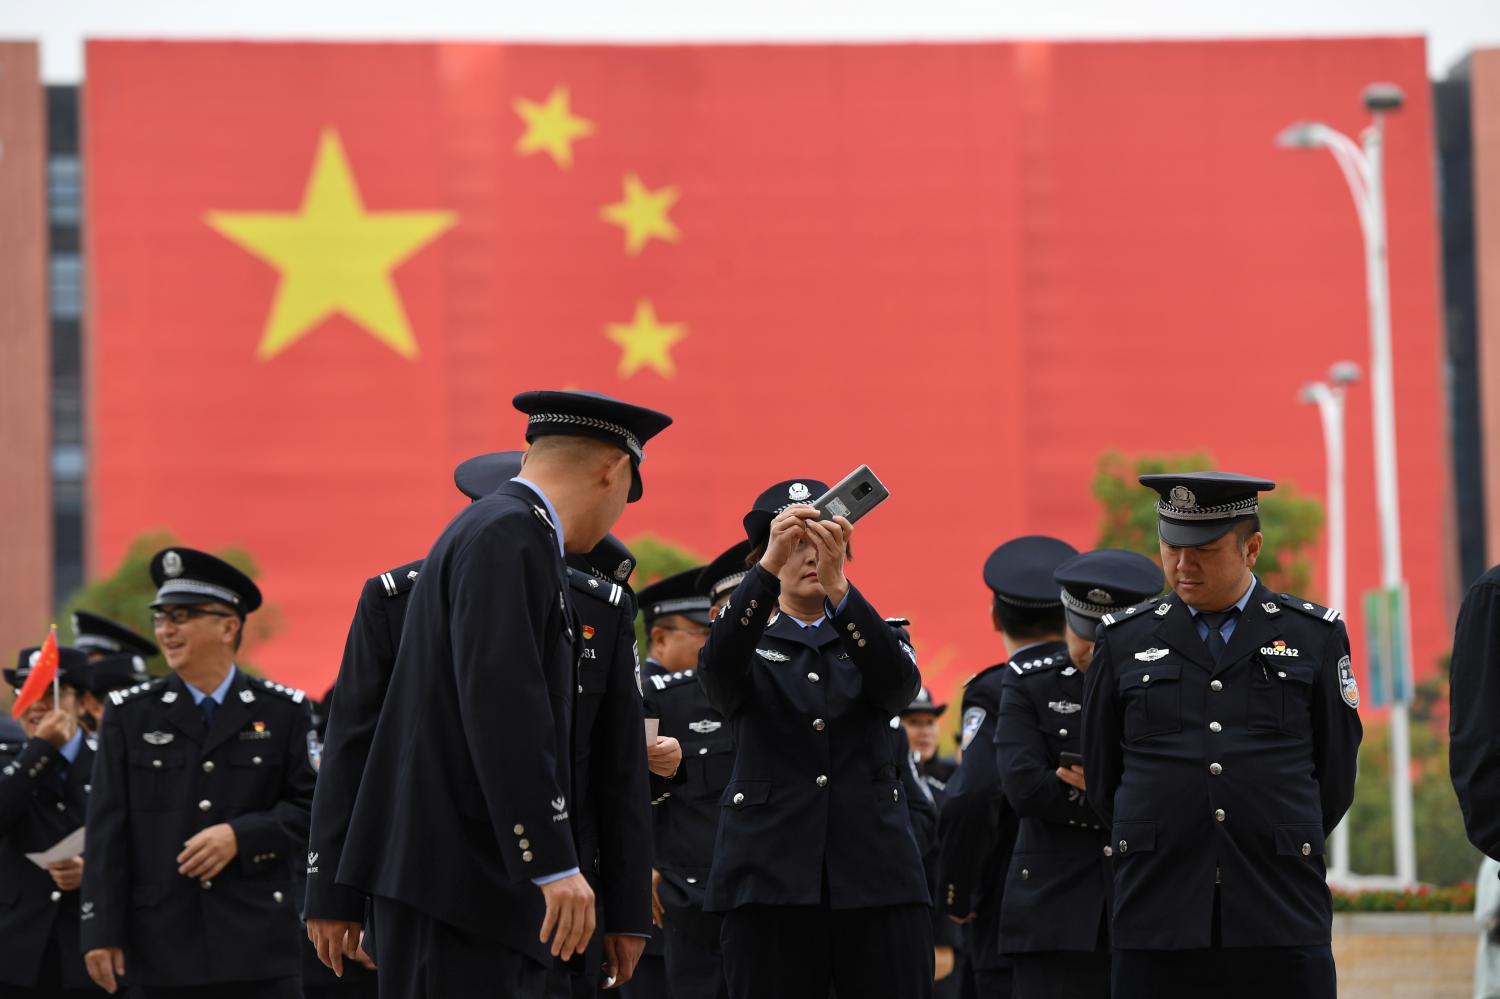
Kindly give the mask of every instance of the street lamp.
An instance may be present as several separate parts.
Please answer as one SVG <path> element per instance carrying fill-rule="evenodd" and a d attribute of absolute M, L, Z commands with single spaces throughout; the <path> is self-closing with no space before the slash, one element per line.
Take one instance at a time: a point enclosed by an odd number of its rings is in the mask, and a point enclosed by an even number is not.
<path fill-rule="evenodd" d="M 1383 181 L 1383 144 L 1386 113 L 1399 109 L 1405 98 L 1398 86 L 1383 83 L 1366 86 L 1362 99 L 1373 120 L 1361 133 L 1359 142 L 1321 122 L 1299 122 L 1282 131 L 1276 141 L 1281 148 L 1323 148 L 1332 153 L 1351 191 L 1364 240 L 1371 348 L 1370 369 L 1377 502 L 1380 542 L 1382 598 L 1392 614 L 1391 634 L 1399 636 L 1385 652 L 1391 657 L 1392 683 L 1398 694 L 1393 700 L 1390 717 L 1392 756 L 1393 820 L 1396 878 L 1405 885 L 1416 881 L 1410 773 L 1410 739 L 1405 677 L 1396 677 L 1395 669 L 1405 670 L 1411 658 L 1404 644 L 1409 638 L 1400 538 L 1386 226 Z"/>
<path fill-rule="evenodd" d="M 1329 606 L 1343 613 L 1346 607 L 1346 540 L 1344 403 L 1347 386 L 1357 382 L 1360 376 L 1359 366 L 1352 361 L 1340 361 L 1331 366 L 1326 380 L 1311 383 L 1303 387 L 1299 395 L 1300 401 L 1317 405 L 1321 421 L 1326 454 L 1327 540 L 1327 581 Z M 1350 881 L 1348 821 L 1341 821 L 1332 833 L 1332 862 L 1328 878 L 1337 885 Z"/>

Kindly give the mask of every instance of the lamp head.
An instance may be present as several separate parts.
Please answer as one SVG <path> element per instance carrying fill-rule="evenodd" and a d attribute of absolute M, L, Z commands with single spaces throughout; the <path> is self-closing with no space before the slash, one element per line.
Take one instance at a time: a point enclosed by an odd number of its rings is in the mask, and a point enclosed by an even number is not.
<path fill-rule="evenodd" d="M 1331 366 L 1328 377 L 1333 384 L 1339 386 L 1347 386 L 1358 382 L 1361 377 L 1361 369 L 1357 363 L 1350 361 L 1340 361 Z"/>
<path fill-rule="evenodd" d="M 1297 149 L 1308 149 L 1317 148 L 1323 144 L 1319 132 L 1320 126 L 1317 122 L 1295 122 L 1279 133 L 1276 139 L 1276 143 L 1280 148 Z"/>
<path fill-rule="evenodd" d="M 1363 90 L 1363 102 L 1366 109 L 1373 113 L 1377 113 L 1397 110 L 1404 105 L 1404 93 L 1400 87 L 1392 83 L 1372 83 Z"/>

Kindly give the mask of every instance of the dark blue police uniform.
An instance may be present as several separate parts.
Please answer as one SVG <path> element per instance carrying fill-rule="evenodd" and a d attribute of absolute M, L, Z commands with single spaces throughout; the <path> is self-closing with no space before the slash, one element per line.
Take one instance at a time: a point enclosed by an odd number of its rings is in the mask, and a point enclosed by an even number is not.
<path fill-rule="evenodd" d="M 842 606 L 810 628 L 778 612 L 780 580 L 758 565 L 750 569 L 716 619 L 701 655 L 698 676 L 711 702 L 731 724 L 736 749 L 733 779 L 725 789 L 705 909 L 727 913 L 722 936 L 731 996 L 814 996 L 825 999 L 831 984 L 840 994 L 931 995 L 932 947 L 926 879 L 892 750 L 890 721 L 914 696 L 921 682 L 915 656 L 904 632 L 888 624 L 853 584 Z M 807 499 L 821 484 L 804 480 L 771 488 L 756 501 L 760 532 L 747 516 L 747 534 L 758 543 L 778 508 Z"/>
<path fill-rule="evenodd" d="M 1468 839 L 1487 856 L 1500 857 L 1500 566 L 1492 567 L 1469 587 L 1459 611 L 1455 631 L 1450 668 L 1450 773 L 1461 807 Z"/>
<path fill-rule="evenodd" d="M 1110 827 L 1115 867 L 1113 914 L 1114 994 L 1124 997 L 1198 994 L 1208 988 L 1223 996 L 1323 997 L 1335 994 L 1330 944 L 1332 910 L 1323 857 L 1325 839 L 1352 803 L 1360 727 L 1346 631 L 1336 612 L 1253 581 L 1246 595 L 1221 618 L 1197 614 L 1176 594 L 1105 616 L 1087 678 L 1083 741 L 1089 800 Z M 1142 478 L 1161 492 L 1158 529 L 1167 545 L 1207 545 L 1256 512 L 1255 496 L 1273 483 L 1211 473 Z"/>

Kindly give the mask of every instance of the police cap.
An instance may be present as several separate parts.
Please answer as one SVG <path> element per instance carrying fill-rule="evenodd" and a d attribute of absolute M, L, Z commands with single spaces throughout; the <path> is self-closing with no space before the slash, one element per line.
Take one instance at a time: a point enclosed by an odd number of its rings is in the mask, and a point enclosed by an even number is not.
<path fill-rule="evenodd" d="M 74 634 L 73 647 L 88 653 L 132 653 L 147 658 L 159 654 L 159 649 L 153 642 L 125 625 L 88 611 L 79 610 L 70 615 Z"/>
<path fill-rule="evenodd" d="M 760 494 L 755 500 L 751 510 L 741 520 L 752 548 L 765 545 L 769 537 L 770 526 L 777 515 L 792 505 L 809 503 L 828 491 L 828 486 L 819 480 L 808 478 L 798 478 L 777 483 Z"/>
<path fill-rule="evenodd" d="M 1159 595 L 1164 589 L 1164 576 L 1160 567 L 1144 555 L 1126 550 L 1102 549 L 1078 555 L 1062 563 L 1054 572 L 1054 579 L 1061 588 L 1061 596 L 1069 627 L 1080 636 L 1092 638 L 1102 617 L 1106 614 Z"/>
<path fill-rule="evenodd" d="M 710 601 L 698 587 L 698 577 L 703 567 L 695 567 L 660 579 L 639 591 L 638 598 L 648 632 L 658 618 L 667 616 L 680 615 L 700 624 L 709 624 Z"/>
<path fill-rule="evenodd" d="M 637 563 L 635 557 L 623 543 L 612 534 L 608 534 L 602 541 L 587 553 L 569 554 L 566 559 L 568 565 L 583 572 L 626 586 Z"/>
<path fill-rule="evenodd" d="M 1258 493 L 1274 490 L 1276 483 L 1270 480 L 1228 472 L 1205 471 L 1199 472 L 1140 475 L 1139 482 L 1157 491 L 1158 534 L 1162 541 L 1173 547 L 1195 547 L 1210 544 L 1230 531 L 1239 520 L 1258 515 Z"/>
<path fill-rule="evenodd" d="M 697 590 L 708 599 L 710 606 L 732 592 L 743 580 L 748 573 L 746 562 L 753 549 L 749 540 L 742 540 L 733 545 L 698 572 Z"/>
<path fill-rule="evenodd" d="M 60 682 L 82 689 L 79 682 L 88 672 L 89 665 L 86 653 L 74 647 L 60 645 L 58 675 Z M 41 649 L 38 645 L 21 649 L 18 654 L 16 668 L 2 670 L 6 683 L 18 691 L 23 685 L 40 658 Z"/>
<path fill-rule="evenodd" d="M 101 699 L 114 690 L 147 682 L 151 678 L 146 671 L 144 658 L 135 654 L 123 653 L 104 657 L 91 664 L 86 683 L 88 691 Z"/>
<path fill-rule="evenodd" d="M 631 455 L 633 479 L 628 501 L 635 502 L 641 498 L 643 487 L 639 467 L 645 456 L 644 443 L 673 423 L 671 417 L 658 411 L 628 403 L 595 392 L 546 390 L 523 392 L 514 397 L 513 406 L 528 416 L 526 439 L 529 443 L 542 436 L 557 435 L 590 437 L 616 446 Z"/>
<path fill-rule="evenodd" d="M 477 455 L 462 462 L 454 469 L 454 480 L 456 487 L 472 501 L 495 492 L 504 483 L 520 475 L 524 451 L 505 451 Z"/>
<path fill-rule="evenodd" d="M 920 688 L 916 696 L 911 703 L 899 712 L 900 717 L 918 713 L 929 713 L 935 716 L 941 716 L 946 709 L 947 704 L 935 704 L 930 689 L 924 686 Z"/>
<path fill-rule="evenodd" d="M 1041 609 L 1055 607 L 1060 604 L 1057 585 L 1052 576 L 1058 565 L 1077 554 L 1076 548 L 1061 540 L 1048 536 L 1032 535 L 1012 539 L 1002 544 L 992 552 L 984 564 L 983 575 L 984 582 L 1001 602 L 1018 607 Z"/>
<path fill-rule="evenodd" d="M 159 589 L 151 608 L 169 605 L 193 605 L 214 602 L 226 604 L 243 617 L 261 607 L 262 597 L 257 586 L 249 577 L 229 563 L 215 556 L 189 548 L 173 547 L 155 553 L 150 564 L 150 575 Z"/>

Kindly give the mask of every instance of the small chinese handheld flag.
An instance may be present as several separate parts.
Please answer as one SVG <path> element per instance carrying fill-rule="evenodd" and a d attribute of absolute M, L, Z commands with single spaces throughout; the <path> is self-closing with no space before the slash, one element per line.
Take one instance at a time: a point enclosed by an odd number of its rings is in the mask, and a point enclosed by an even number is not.
<path fill-rule="evenodd" d="M 12 718 L 18 718 L 34 703 L 42 696 L 49 686 L 55 687 L 59 664 L 59 653 L 56 624 L 53 624 L 12 707 Z"/>

